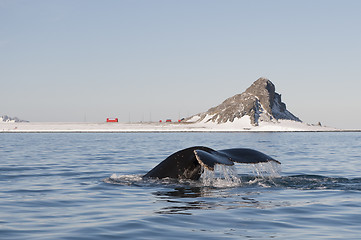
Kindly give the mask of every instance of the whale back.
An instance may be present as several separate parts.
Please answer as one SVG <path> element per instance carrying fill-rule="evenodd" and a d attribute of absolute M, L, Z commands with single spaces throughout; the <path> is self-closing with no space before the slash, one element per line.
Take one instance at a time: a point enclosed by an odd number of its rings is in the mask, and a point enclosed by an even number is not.
<path fill-rule="evenodd" d="M 192 147 L 184 149 L 172 154 L 160 163 L 147 173 L 144 177 L 157 178 L 165 178 L 188 179 L 195 180 L 199 179 L 202 173 L 201 165 L 199 163 L 193 150 L 202 150 L 207 152 L 211 152 L 215 150 L 205 147 L 198 146 L 196 147 Z"/>

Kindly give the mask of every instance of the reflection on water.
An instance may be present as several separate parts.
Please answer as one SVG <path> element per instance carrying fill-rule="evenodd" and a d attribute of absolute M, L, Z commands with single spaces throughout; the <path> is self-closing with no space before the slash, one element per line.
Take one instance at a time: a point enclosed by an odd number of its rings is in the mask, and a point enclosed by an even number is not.
<path fill-rule="evenodd" d="M 268 181 L 272 183 L 274 178 L 279 177 L 280 171 L 279 164 L 271 163 L 264 163 L 260 164 L 254 164 L 246 165 L 247 170 L 251 171 L 252 175 L 242 175 L 237 174 L 240 169 L 234 166 L 216 165 L 214 171 L 205 169 L 199 181 L 191 181 L 187 183 L 189 185 L 178 186 L 170 190 L 159 190 L 153 193 L 157 198 L 157 200 L 162 202 L 162 208 L 155 212 L 159 214 L 182 214 L 191 215 L 193 210 L 205 210 L 224 209 L 224 210 L 248 207 L 251 208 L 267 208 L 272 207 L 273 203 L 268 202 L 261 202 L 255 198 L 260 194 L 258 189 L 252 189 L 256 186 L 260 186 L 265 187 Z M 218 201 L 221 197 L 222 201 Z"/>
<path fill-rule="evenodd" d="M 153 192 L 162 207 L 154 212 L 160 214 L 182 214 L 191 215 L 194 210 L 225 210 L 241 208 L 271 209 L 277 207 L 291 205 L 286 201 L 266 199 L 259 199 L 260 196 L 264 196 L 266 192 L 278 191 L 281 188 L 294 189 L 297 191 L 312 190 L 310 191 L 321 190 L 357 191 L 361 191 L 361 179 L 332 178 L 328 177 L 313 175 L 298 175 L 275 178 L 262 178 L 251 176 L 246 176 L 240 177 L 240 185 L 236 187 L 222 187 L 202 186 L 198 187 L 190 186 L 177 187 L 170 189 L 160 190 Z"/>
<path fill-rule="evenodd" d="M 163 214 L 179 214 L 192 215 L 193 210 L 226 210 L 240 208 L 260 208 L 265 209 L 280 204 L 274 204 L 270 201 L 262 202 L 255 198 L 260 195 L 260 192 L 254 191 L 245 191 L 242 189 L 223 189 L 208 187 L 178 187 L 171 190 L 167 190 L 157 191 L 153 193 L 156 197 L 162 207 L 154 213 Z M 222 201 L 218 200 L 222 198 Z"/>
<path fill-rule="evenodd" d="M 204 188 L 200 187 L 188 187 L 190 188 L 182 187 L 176 187 L 176 188 L 170 191 L 158 191 L 154 193 L 154 195 L 162 197 L 162 196 L 178 198 L 196 198 L 206 196 Z"/>

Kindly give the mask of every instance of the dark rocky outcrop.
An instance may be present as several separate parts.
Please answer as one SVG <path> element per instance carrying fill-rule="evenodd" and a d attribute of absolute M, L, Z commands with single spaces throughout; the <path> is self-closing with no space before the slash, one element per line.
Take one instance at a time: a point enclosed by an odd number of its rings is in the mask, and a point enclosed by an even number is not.
<path fill-rule="evenodd" d="M 198 122 L 200 121 L 221 123 L 232 122 L 237 118 L 241 118 L 246 115 L 250 116 L 251 124 L 257 126 L 260 121 L 269 121 L 276 122 L 277 120 L 284 119 L 302 122 L 299 118 L 295 116 L 286 109 L 286 104 L 281 101 L 281 95 L 275 92 L 275 85 L 269 80 L 265 78 L 259 78 L 243 93 L 232 96 L 219 105 L 210 109 L 206 112 L 195 115 L 199 117 Z M 185 120 L 194 119 L 193 116 Z"/>
<path fill-rule="evenodd" d="M 0 116 L 0 122 L 27 122 L 29 121 L 18 119 L 20 118 L 15 117 L 13 118 L 6 115 L 2 115 L 4 116 Z"/>

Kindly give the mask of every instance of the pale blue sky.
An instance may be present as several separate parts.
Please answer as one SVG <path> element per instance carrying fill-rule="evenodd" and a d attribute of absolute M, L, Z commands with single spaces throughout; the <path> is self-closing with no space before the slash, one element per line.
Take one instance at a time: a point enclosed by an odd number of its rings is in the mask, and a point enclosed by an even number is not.
<path fill-rule="evenodd" d="M 276 91 L 280 93 L 289 110 L 304 121 L 310 123 L 321 122 L 325 125 L 343 128 L 361 128 L 361 14 L 361 1 L 304 0 L 300 1 L 220 1 L 204 0 L 162 1 L 152 0 L 137 1 L 43 0 L 0 0 L 0 115 L 5 114 L 32 121 L 80 121 L 102 122 L 107 117 L 117 117 L 122 121 L 144 121 L 183 117 L 207 110 L 233 95 L 242 92 L 260 77 L 268 77 L 276 86 Z"/>

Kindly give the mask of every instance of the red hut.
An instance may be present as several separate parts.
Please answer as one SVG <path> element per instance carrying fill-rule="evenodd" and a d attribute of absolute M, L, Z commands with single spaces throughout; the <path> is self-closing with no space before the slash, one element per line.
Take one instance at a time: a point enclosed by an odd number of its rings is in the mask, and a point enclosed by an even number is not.
<path fill-rule="evenodd" d="M 110 119 L 112 118 L 108 118 L 107 117 L 106 122 L 118 122 L 118 118 Z"/>

